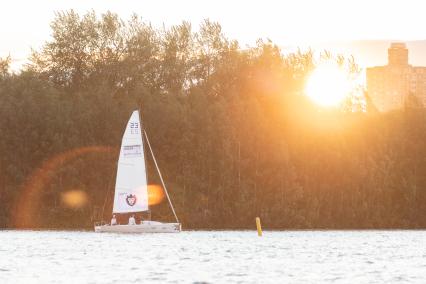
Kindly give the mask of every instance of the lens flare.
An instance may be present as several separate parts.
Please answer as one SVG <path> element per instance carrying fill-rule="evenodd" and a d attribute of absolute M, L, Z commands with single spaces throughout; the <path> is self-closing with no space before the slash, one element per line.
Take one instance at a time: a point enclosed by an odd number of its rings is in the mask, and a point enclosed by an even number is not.
<path fill-rule="evenodd" d="M 77 148 L 61 153 L 42 163 L 26 180 L 22 186 L 19 195 L 16 199 L 14 206 L 12 206 L 11 211 L 12 220 L 11 225 L 16 228 L 33 228 L 41 225 L 38 219 L 38 209 L 42 206 L 40 198 L 41 194 L 48 186 L 52 177 L 61 167 L 77 158 L 93 153 L 108 154 L 114 153 L 114 149 L 112 147 L 102 146 L 91 146 L 89 147 Z"/>
<path fill-rule="evenodd" d="M 88 200 L 88 196 L 87 195 L 84 191 L 76 189 L 77 190 L 70 190 L 63 193 L 62 192 L 61 199 L 63 204 L 67 207 L 74 209 L 79 209 L 83 207 L 87 204 Z"/>
<path fill-rule="evenodd" d="M 164 198 L 164 192 L 161 186 L 157 185 L 148 185 L 148 201 L 149 205 L 155 205 L 161 203 Z"/>

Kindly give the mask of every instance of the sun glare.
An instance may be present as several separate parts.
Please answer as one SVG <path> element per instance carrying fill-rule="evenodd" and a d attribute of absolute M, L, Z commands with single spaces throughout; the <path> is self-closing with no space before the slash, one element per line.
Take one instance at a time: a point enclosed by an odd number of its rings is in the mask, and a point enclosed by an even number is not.
<path fill-rule="evenodd" d="M 310 99 L 317 104 L 327 107 L 338 106 L 349 94 L 351 89 L 351 85 L 344 71 L 336 65 L 330 64 L 323 64 L 316 68 L 309 77 L 306 85 L 305 92 Z"/>

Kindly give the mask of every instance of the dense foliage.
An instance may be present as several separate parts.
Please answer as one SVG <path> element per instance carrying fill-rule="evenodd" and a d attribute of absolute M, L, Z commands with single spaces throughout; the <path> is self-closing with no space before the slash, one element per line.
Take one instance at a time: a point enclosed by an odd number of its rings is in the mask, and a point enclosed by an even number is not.
<path fill-rule="evenodd" d="M 223 35 L 219 24 L 205 20 L 195 32 L 187 21 L 167 29 L 155 29 L 135 16 L 126 22 L 109 12 L 98 18 L 93 12 L 82 16 L 72 11 L 58 13 L 52 24 L 52 38 L 41 50 L 32 52 L 31 63 L 18 74 L 9 72 L 10 58 L 0 60 L 0 227 L 91 227 L 94 213 L 103 212 L 105 220 L 110 218 L 112 189 L 114 184 L 116 162 L 123 129 L 132 110 L 141 107 L 146 128 L 179 216 L 185 228 L 253 228 L 255 216 L 261 216 L 265 228 L 409 228 L 426 227 L 426 112 L 419 109 L 408 109 L 386 114 L 376 114 L 368 105 L 365 113 L 352 106 L 337 110 L 322 110 L 307 101 L 303 93 L 306 76 L 316 66 L 312 51 L 283 55 L 279 48 L 270 41 L 258 41 L 257 46 L 245 49 Z M 72 190 L 85 193 L 81 206 L 73 207 L 63 201 L 64 194 Z M 166 201 L 153 207 L 153 218 L 173 220 Z M 150 159 L 148 172 L 151 183 L 160 183 Z"/>

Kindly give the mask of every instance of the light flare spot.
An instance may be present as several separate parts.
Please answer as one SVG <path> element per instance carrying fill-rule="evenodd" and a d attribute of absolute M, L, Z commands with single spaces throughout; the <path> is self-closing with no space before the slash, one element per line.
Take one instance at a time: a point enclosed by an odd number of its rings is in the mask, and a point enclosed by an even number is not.
<path fill-rule="evenodd" d="M 58 170 L 78 157 L 86 157 L 87 155 L 100 154 L 104 155 L 108 154 L 111 158 L 111 154 L 115 153 L 115 151 L 112 147 L 104 146 L 88 146 L 90 147 L 75 148 L 59 154 L 45 161 L 26 178 L 25 182 L 21 186 L 21 193 L 20 198 L 17 199 L 11 209 L 10 215 L 12 216 L 11 225 L 16 228 L 34 228 L 43 225 L 42 219 L 37 214 L 39 209 L 43 204 L 41 198 L 43 191 L 50 186 L 51 179 Z"/>
<path fill-rule="evenodd" d="M 165 196 L 164 192 L 162 187 L 158 185 L 148 185 L 148 201 L 149 205 L 155 205 L 161 203 Z"/>
<path fill-rule="evenodd" d="M 65 206 L 74 209 L 79 209 L 83 207 L 87 204 L 88 200 L 88 198 L 87 193 L 81 190 L 70 190 L 63 193 L 62 192 L 61 199 L 62 201 Z"/>

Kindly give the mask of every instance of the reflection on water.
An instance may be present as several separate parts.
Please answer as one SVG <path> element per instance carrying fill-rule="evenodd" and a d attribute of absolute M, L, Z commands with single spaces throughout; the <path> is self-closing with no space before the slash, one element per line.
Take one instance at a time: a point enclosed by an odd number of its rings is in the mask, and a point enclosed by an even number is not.
<path fill-rule="evenodd" d="M 215 283 L 383 283 L 426 283 L 426 231 L 307 231 L 267 232 L 260 239 L 255 231 L 211 231 L 183 232 L 179 234 L 154 234 L 138 235 L 98 234 L 90 232 L 46 231 L 0 231 L 0 283 L 44 283 L 48 282 L 63 283 L 121 283 L 125 282 L 192 283 L 196 282 Z"/>

